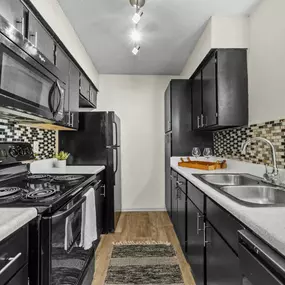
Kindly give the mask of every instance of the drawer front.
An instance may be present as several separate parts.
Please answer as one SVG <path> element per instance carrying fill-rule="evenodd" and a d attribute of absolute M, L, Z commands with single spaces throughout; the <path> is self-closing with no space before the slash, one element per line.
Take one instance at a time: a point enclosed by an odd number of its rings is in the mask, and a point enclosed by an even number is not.
<path fill-rule="evenodd" d="M 236 253 L 238 253 L 238 230 L 244 229 L 243 228 L 243 227 L 235 218 L 220 207 L 207 197 L 206 202 L 206 207 L 207 219 L 216 229 L 223 237 Z"/>
<path fill-rule="evenodd" d="M 13 276 L 14 276 L 17 271 L 24 265 L 28 262 L 28 226 L 26 225 L 15 233 L 10 237 L 2 243 L 0 243 L 0 285 L 5 284 Z M 13 284 L 15 283 L 10 283 Z"/>
<path fill-rule="evenodd" d="M 187 196 L 202 213 L 204 213 L 204 194 L 199 190 L 192 184 L 189 181 L 187 186 L 188 190 Z"/>
<path fill-rule="evenodd" d="M 28 265 L 26 265 L 7 283 L 5 284 L 8 285 L 28 285 Z"/>

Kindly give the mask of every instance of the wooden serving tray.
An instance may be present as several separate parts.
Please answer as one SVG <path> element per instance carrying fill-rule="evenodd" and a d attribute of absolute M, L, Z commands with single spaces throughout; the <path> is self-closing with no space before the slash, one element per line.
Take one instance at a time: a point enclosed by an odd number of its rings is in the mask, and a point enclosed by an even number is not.
<path fill-rule="evenodd" d="M 188 157 L 186 162 L 182 157 L 180 162 L 178 162 L 178 166 L 182 167 L 186 167 L 191 168 L 203 170 L 210 170 L 223 169 L 227 168 L 227 165 L 226 160 L 213 162 L 201 161 L 193 161 Z"/>

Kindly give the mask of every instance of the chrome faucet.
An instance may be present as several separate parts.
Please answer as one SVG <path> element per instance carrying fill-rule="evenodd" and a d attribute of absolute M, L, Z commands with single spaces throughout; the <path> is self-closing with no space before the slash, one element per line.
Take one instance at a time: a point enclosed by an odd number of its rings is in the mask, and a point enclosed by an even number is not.
<path fill-rule="evenodd" d="M 266 143 L 270 146 L 272 155 L 273 169 L 274 170 L 270 173 L 268 172 L 267 165 L 265 165 L 266 169 L 266 171 L 264 175 L 263 176 L 265 181 L 271 183 L 277 184 L 278 172 L 278 170 L 276 158 L 276 152 L 274 147 L 272 143 L 267 139 L 260 137 L 252 137 L 254 138 L 250 138 L 242 144 L 241 150 L 242 154 L 245 154 L 246 149 L 249 144 L 253 141 L 255 140 L 259 140 Z"/>

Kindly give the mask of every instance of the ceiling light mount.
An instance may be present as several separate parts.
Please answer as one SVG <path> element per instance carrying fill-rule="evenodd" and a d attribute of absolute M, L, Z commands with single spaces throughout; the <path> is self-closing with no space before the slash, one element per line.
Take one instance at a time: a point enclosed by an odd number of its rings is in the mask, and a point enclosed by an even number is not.
<path fill-rule="evenodd" d="M 145 0 L 129 0 L 131 5 L 132 6 L 138 9 L 142 8 L 145 4 Z"/>

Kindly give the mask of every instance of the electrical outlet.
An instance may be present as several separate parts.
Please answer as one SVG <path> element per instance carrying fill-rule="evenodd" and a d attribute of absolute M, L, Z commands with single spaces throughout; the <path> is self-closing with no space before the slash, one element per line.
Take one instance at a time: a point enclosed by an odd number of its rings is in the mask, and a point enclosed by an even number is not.
<path fill-rule="evenodd" d="M 38 152 L 39 154 L 39 142 L 38 141 L 34 141 L 33 144 L 33 152 L 37 154 Z"/>

